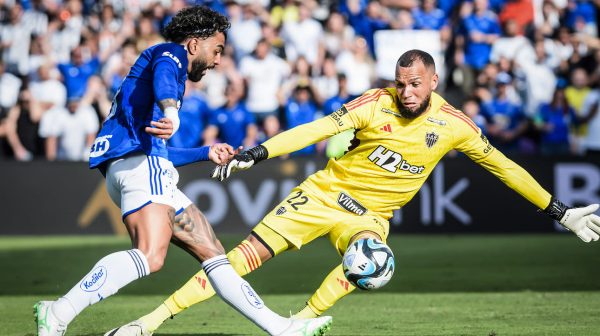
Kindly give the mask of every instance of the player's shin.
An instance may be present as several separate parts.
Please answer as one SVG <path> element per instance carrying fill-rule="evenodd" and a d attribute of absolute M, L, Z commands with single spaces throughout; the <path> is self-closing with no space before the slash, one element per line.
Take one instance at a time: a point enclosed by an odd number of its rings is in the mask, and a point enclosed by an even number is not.
<path fill-rule="evenodd" d="M 293 316 L 295 318 L 311 318 L 319 316 L 334 305 L 339 299 L 352 292 L 355 288 L 346 278 L 342 269 L 342 265 L 338 265 L 334 270 L 330 272 L 317 290 L 309 300 L 304 308 Z"/>
<path fill-rule="evenodd" d="M 197 303 L 204 301 L 216 294 L 203 269 L 197 273 L 183 286 L 174 293 L 152 312 L 140 318 L 149 331 L 156 331 L 164 321 Z M 235 271 L 242 277 L 262 265 L 261 259 L 253 246 L 245 239 L 235 248 L 226 255 Z"/>
<path fill-rule="evenodd" d="M 103 299 L 114 294 L 120 289 L 133 281 L 149 274 L 149 267 L 145 256 L 140 250 L 134 249 L 132 250 L 122 251 L 110 254 L 99 260 L 89 273 L 64 296 L 53 303 L 52 309 L 57 318 L 66 324 L 70 323 L 80 312 L 88 306 L 94 304 Z"/>
<path fill-rule="evenodd" d="M 268 333 L 272 335 L 276 335 L 280 333 L 290 326 L 290 321 L 286 318 L 280 316 L 269 309 L 250 285 L 239 276 L 229 262 L 226 256 L 222 255 L 209 259 L 202 264 L 205 271 L 210 281 L 218 295 L 226 302 Z"/>

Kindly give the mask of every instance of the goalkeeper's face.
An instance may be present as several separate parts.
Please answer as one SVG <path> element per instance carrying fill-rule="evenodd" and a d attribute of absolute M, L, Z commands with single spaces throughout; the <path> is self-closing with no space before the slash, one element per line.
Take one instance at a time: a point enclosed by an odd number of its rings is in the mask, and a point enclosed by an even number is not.
<path fill-rule="evenodd" d="M 420 60 L 416 60 L 408 67 L 402 67 L 398 66 L 396 69 L 395 82 L 399 105 L 398 107 L 401 114 L 406 118 L 413 119 L 426 112 L 429 107 L 430 100 L 432 91 L 436 89 L 438 82 L 438 77 L 433 68 L 427 68 Z"/>

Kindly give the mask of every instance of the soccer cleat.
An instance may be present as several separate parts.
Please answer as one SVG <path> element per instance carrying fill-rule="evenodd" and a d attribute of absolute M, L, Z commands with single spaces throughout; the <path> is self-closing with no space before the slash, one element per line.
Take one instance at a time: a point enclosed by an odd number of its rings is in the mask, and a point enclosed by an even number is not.
<path fill-rule="evenodd" d="M 38 301 L 33 307 L 33 312 L 37 327 L 38 332 L 37 333 L 38 336 L 62 336 L 66 333 L 67 325 L 59 321 L 52 311 L 51 307 L 54 301 Z"/>
<path fill-rule="evenodd" d="M 322 316 L 322 317 L 307 319 L 291 319 L 292 321 L 291 325 L 285 330 L 277 336 L 319 336 L 323 335 L 330 329 L 332 322 L 332 317 L 328 316 Z"/>
<path fill-rule="evenodd" d="M 108 332 L 103 335 L 105 336 L 151 336 L 154 332 L 148 331 L 144 323 L 139 320 L 136 320 L 117 328 L 113 329 Z"/>

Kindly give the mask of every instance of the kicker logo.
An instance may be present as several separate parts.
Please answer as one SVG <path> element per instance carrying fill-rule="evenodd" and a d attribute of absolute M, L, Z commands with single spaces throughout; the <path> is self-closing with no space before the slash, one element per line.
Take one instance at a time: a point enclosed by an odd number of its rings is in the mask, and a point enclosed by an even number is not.
<path fill-rule="evenodd" d="M 341 192 L 338 197 L 337 202 L 341 207 L 350 212 L 361 216 L 367 212 L 367 209 L 357 201 L 348 195 L 343 192 Z"/>
<path fill-rule="evenodd" d="M 407 171 L 413 174 L 420 174 L 424 171 L 425 167 L 413 165 L 404 160 L 401 154 L 388 149 L 380 145 L 369 155 L 368 159 L 375 164 L 380 167 L 384 169 L 393 173 L 397 172 L 398 170 Z"/>

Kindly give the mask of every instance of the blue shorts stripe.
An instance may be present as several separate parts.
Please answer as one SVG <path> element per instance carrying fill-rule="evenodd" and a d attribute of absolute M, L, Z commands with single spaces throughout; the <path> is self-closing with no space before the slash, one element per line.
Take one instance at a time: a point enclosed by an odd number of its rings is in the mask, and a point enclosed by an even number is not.
<path fill-rule="evenodd" d="M 151 161 L 153 169 L 152 176 L 152 180 L 154 187 L 154 193 L 153 191 L 152 195 L 157 195 L 158 193 L 157 177 L 158 171 L 155 161 L 156 157 L 155 156 L 151 156 Z"/>
<path fill-rule="evenodd" d="M 152 201 L 147 201 L 147 202 L 140 206 L 127 212 L 122 215 L 122 220 L 123 220 L 130 214 L 135 212 L 139 210 L 147 205 L 152 203 Z"/>
<path fill-rule="evenodd" d="M 162 173 L 163 171 L 161 166 L 160 165 L 160 161 L 158 157 L 156 157 L 156 163 L 159 169 L 158 174 L 158 185 L 160 188 L 160 195 L 163 195 L 162 180 Z"/>
<path fill-rule="evenodd" d="M 154 190 L 152 182 L 152 170 L 153 172 L 152 166 L 150 161 L 151 157 L 147 157 L 148 167 L 148 173 L 149 179 L 150 191 L 152 195 L 154 194 Z"/>

